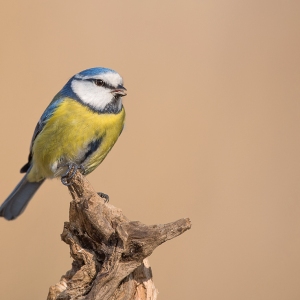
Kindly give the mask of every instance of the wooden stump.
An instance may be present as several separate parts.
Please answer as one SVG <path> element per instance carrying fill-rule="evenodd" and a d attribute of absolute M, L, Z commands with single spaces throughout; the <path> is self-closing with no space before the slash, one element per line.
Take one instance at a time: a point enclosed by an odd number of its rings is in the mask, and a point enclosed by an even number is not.
<path fill-rule="evenodd" d="M 181 234 L 192 227 L 189 219 L 181 219 L 170 224 L 148 226 L 136 221 L 130 221 L 123 214 L 121 210 L 105 202 L 98 195 L 87 180 L 77 171 L 72 180 L 72 184 L 68 187 L 72 197 L 69 214 L 69 222 L 65 222 L 63 232 L 61 236 L 62 240 L 70 246 L 70 253 L 73 259 L 72 269 L 62 276 L 60 282 L 50 287 L 47 300 L 71 300 L 75 299 L 82 300 L 121 300 L 145 300 L 156 300 L 158 293 L 152 281 L 152 273 L 147 258 L 157 246 Z"/>

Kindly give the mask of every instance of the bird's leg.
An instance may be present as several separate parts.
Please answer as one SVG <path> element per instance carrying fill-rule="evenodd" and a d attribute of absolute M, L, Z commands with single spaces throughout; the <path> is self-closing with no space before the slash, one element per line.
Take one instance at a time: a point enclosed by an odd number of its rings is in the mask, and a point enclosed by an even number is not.
<path fill-rule="evenodd" d="M 100 197 L 105 199 L 104 202 L 107 203 L 109 202 L 109 196 L 107 194 L 100 192 L 97 193 Z"/>
<path fill-rule="evenodd" d="M 84 167 L 82 165 L 78 165 L 70 162 L 71 163 L 68 163 L 64 166 L 68 166 L 66 173 L 61 176 L 61 181 L 64 185 L 68 186 L 72 184 L 71 182 L 67 182 L 69 181 L 73 178 L 77 170 L 81 170 L 81 173 L 84 174 L 85 172 Z"/>

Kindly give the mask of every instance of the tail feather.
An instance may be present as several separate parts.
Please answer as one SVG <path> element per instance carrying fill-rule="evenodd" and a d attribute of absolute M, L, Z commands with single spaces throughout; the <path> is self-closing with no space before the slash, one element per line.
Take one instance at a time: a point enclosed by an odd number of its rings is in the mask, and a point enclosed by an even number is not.
<path fill-rule="evenodd" d="M 0 216 L 1 216 L 8 220 L 12 220 L 18 217 L 25 209 L 27 205 L 35 193 L 44 181 L 44 180 L 37 182 L 29 182 L 27 179 L 27 173 L 13 191 L 3 203 L 0 207 Z"/>

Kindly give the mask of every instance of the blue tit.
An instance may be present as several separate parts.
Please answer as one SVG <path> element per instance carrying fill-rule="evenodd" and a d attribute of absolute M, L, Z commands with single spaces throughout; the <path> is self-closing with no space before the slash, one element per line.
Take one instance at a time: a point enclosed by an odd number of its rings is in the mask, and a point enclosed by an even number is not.
<path fill-rule="evenodd" d="M 64 177 L 74 167 L 80 166 L 86 175 L 93 171 L 104 159 L 114 145 L 123 130 L 125 118 L 125 112 L 122 102 L 122 97 L 126 95 L 126 90 L 123 86 L 122 77 L 116 72 L 110 69 L 99 67 L 85 70 L 73 76 L 53 99 L 42 115 L 36 127 L 32 138 L 28 163 L 21 168 L 21 173 L 26 173 L 24 177 L 0 207 L 0 215 L 8 220 L 14 219 L 22 213 L 30 200 L 46 178 Z"/>

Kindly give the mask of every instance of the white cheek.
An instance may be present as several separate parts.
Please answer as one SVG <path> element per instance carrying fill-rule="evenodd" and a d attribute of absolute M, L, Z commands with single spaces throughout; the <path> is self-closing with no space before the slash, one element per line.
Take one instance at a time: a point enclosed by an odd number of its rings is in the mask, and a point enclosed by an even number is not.
<path fill-rule="evenodd" d="M 96 86 L 93 82 L 81 80 L 73 80 L 71 86 L 74 92 L 83 102 L 92 106 L 96 108 L 97 109 L 104 109 L 107 104 L 113 99 L 113 96 L 110 91 L 105 88 Z"/>

